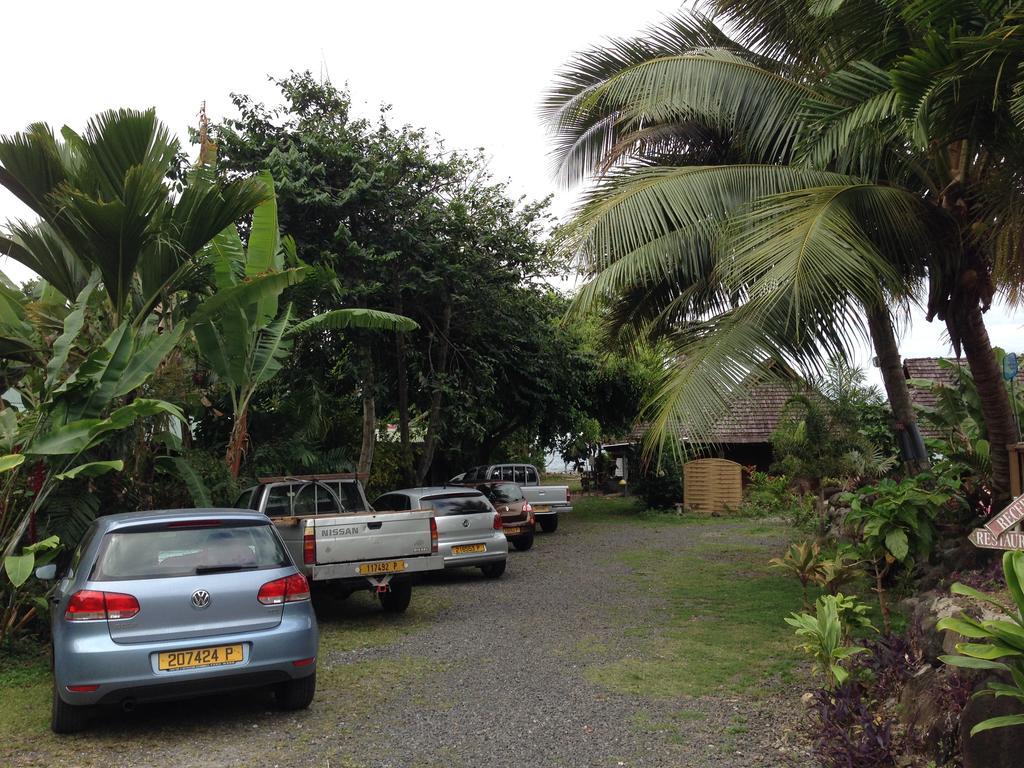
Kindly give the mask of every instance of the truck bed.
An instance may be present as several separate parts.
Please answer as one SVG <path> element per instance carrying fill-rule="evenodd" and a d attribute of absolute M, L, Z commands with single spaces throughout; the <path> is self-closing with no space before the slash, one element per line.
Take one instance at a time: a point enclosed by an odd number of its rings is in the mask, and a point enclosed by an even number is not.
<path fill-rule="evenodd" d="M 432 553 L 431 520 L 433 513 L 428 510 L 333 514 L 278 518 L 274 520 L 297 561 L 302 562 L 302 544 L 307 533 L 313 534 L 315 545 L 315 562 L 305 566 L 311 579 L 315 581 L 403 574 L 443 568 L 443 557 Z"/>

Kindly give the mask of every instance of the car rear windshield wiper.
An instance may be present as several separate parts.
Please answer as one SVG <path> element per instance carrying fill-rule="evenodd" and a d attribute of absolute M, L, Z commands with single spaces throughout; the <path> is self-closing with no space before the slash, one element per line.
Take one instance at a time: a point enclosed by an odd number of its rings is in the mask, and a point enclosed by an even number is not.
<path fill-rule="evenodd" d="M 255 565 L 224 565 L 220 566 L 212 566 L 198 567 L 194 570 L 196 575 L 200 575 L 225 572 L 229 572 L 247 570 L 253 570 L 259 567 Z"/>

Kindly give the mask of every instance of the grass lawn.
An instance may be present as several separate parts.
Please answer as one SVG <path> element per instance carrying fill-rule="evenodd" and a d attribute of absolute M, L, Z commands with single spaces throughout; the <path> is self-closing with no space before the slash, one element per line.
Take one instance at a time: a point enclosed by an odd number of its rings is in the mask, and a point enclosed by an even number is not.
<path fill-rule="evenodd" d="M 793 678 L 795 670 L 804 662 L 791 629 L 782 620 L 789 612 L 801 610 L 800 583 L 768 566 L 768 559 L 778 555 L 795 533 L 785 523 L 762 520 L 700 517 L 644 510 L 638 499 L 586 497 L 574 508 L 582 520 L 603 524 L 637 524 L 645 526 L 693 526 L 693 534 L 680 541 L 682 546 L 628 551 L 619 557 L 631 572 L 629 588 L 660 605 L 653 609 L 654 622 L 637 622 L 633 613 L 614 618 L 624 625 L 625 645 L 618 648 L 594 648 L 584 640 L 579 650 L 595 659 L 587 671 L 592 680 L 623 692 L 656 696 L 698 696 L 717 693 L 758 697 L 769 693 Z"/>

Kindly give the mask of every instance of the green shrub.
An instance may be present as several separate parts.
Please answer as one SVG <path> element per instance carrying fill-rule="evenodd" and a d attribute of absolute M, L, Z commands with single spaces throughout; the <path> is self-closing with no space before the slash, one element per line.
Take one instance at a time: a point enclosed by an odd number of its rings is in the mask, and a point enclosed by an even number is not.
<path fill-rule="evenodd" d="M 799 647 L 813 657 L 817 666 L 816 670 L 824 675 L 829 689 L 843 683 L 850 676 L 842 664 L 852 656 L 865 652 L 865 648 L 845 644 L 853 626 L 871 626 L 865 616 L 867 609 L 854 598 L 839 594 L 819 597 L 815 604 L 815 614 L 803 613 L 793 613 L 784 620 L 795 628 L 796 635 L 804 640 Z"/>
<path fill-rule="evenodd" d="M 1003 554 L 1003 569 L 1007 586 L 1014 602 L 1014 606 L 1006 606 L 978 591 L 959 583 L 952 584 L 952 592 L 977 599 L 998 607 L 1007 618 L 978 621 L 965 615 L 941 620 L 937 625 L 938 629 L 954 631 L 974 642 L 958 643 L 956 649 L 960 655 L 941 656 L 940 660 L 949 665 L 971 669 L 993 670 L 1009 674 L 1009 682 L 989 682 L 977 695 L 1009 696 L 1024 704 L 1024 551 L 1010 551 Z M 1014 725 L 1024 725 L 1024 713 L 986 719 L 972 728 L 971 736 L 982 731 Z"/>
<path fill-rule="evenodd" d="M 681 469 L 676 461 L 669 459 L 664 459 L 657 470 L 644 474 L 634 488 L 635 494 L 641 497 L 647 507 L 654 509 L 670 510 L 683 501 L 683 490 Z"/>

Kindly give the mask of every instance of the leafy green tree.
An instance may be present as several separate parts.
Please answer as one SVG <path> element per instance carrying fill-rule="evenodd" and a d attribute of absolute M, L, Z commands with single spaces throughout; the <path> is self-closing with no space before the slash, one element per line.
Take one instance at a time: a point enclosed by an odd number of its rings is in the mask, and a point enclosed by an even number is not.
<path fill-rule="evenodd" d="M 412 330 L 417 327 L 414 321 L 390 313 L 358 308 L 335 309 L 294 324 L 291 304 L 279 313 L 279 295 L 289 285 L 301 280 L 306 270 L 298 267 L 285 268 L 286 261 L 297 262 L 293 240 L 279 234 L 276 200 L 272 197 L 254 209 L 246 247 L 233 225 L 213 239 L 210 257 L 217 291 L 200 305 L 191 318 L 200 356 L 228 388 L 233 411 L 232 426 L 225 459 L 233 477 L 237 478 L 248 435 L 248 412 L 250 403 L 257 390 L 279 373 L 292 350 L 292 337 L 295 333 L 316 331 L 328 332 L 350 327 L 374 329 Z M 265 187 L 273 193 L 273 180 L 267 172 L 262 176 Z"/>
<path fill-rule="evenodd" d="M 883 581 L 894 565 L 913 566 L 915 560 L 926 560 L 931 552 L 935 531 L 935 522 L 941 512 L 951 504 L 962 503 L 960 478 L 947 466 L 939 465 L 922 474 L 897 481 L 886 477 L 874 485 L 865 486 L 842 497 L 852 506 L 845 522 L 858 526 L 860 533 L 859 547 L 864 561 L 871 564 L 886 633 L 890 628 L 890 612 Z"/>
<path fill-rule="evenodd" d="M 1002 443 L 1010 442 L 1010 414 L 983 320 L 999 279 L 1013 289 L 1013 272 L 996 266 L 1015 260 L 1020 218 L 1015 182 L 1020 141 L 1012 116 L 1013 97 L 986 66 L 978 89 L 962 88 L 958 76 L 972 60 L 995 52 L 994 36 L 1010 3 L 987 6 L 927 2 L 905 7 L 872 2 L 789 5 L 783 14 L 772 0 L 722 0 L 708 4 L 730 23 L 734 40 L 702 15 L 674 17 L 634 39 L 620 40 L 579 55 L 562 72 L 546 103 L 566 177 L 600 174 L 565 236 L 568 248 L 583 256 L 592 280 L 580 295 L 580 306 L 605 306 L 620 335 L 668 338 L 674 345 L 676 362 L 659 394 L 656 427 L 664 436 L 679 422 L 709 429 L 764 358 L 787 359 L 812 368 L 849 349 L 855 336 L 869 331 L 878 353 L 891 406 L 900 423 L 914 424 L 888 308 L 907 304 L 927 279 L 929 316 L 945 320 L 956 350 L 963 350 L 979 385 L 988 430 Z M 998 494 L 1008 491 L 1008 457 L 1000 451 L 992 469 Z"/>
<path fill-rule="evenodd" d="M 284 295 L 299 320 L 339 306 L 380 307 L 416 320 L 421 329 L 391 338 L 360 332 L 322 336 L 295 336 L 286 371 L 255 396 L 279 406 L 276 413 L 257 407 L 252 418 L 253 452 L 271 460 L 285 452 L 312 464 L 322 456 L 360 455 L 362 469 L 380 431 L 381 416 L 397 426 L 397 450 L 388 449 L 387 472 L 400 468 L 395 482 L 414 483 L 429 476 L 441 480 L 473 463 L 515 451 L 554 445 L 581 430 L 600 396 L 618 386 L 618 380 L 597 381 L 602 355 L 581 343 L 586 334 L 560 322 L 567 303 L 542 282 L 559 268 L 544 240 L 549 223 L 544 204 L 513 199 L 505 186 L 490 179 L 483 156 L 449 152 L 418 130 L 389 126 L 384 113 L 374 122 L 352 118 L 349 95 L 302 73 L 279 81 L 284 103 L 272 109 L 241 95 L 234 98 L 240 117 L 216 125 L 210 133 L 218 143 L 218 168 L 232 176 L 267 169 L 275 176 L 280 226 L 295 239 L 296 254 L 312 272 Z M 362 411 L 361 425 L 353 422 L 353 411 Z M 618 420 L 626 409 L 608 409 Z"/>

